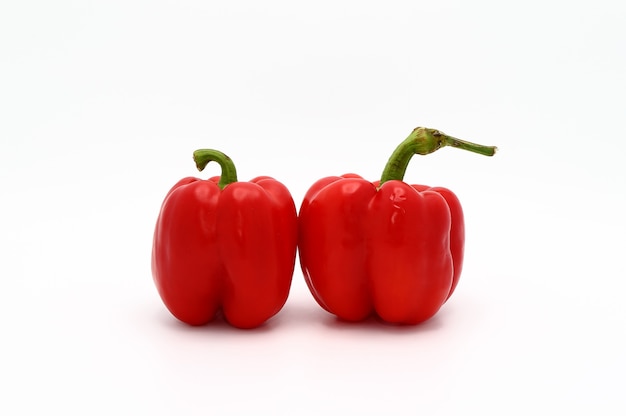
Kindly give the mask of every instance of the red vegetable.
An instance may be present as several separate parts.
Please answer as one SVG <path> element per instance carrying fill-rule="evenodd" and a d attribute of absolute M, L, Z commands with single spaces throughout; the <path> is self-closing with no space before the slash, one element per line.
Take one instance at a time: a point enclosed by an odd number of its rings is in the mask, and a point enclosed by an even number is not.
<path fill-rule="evenodd" d="M 433 129 L 417 128 L 395 151 L 386 166 L 380 181 L 372 183 L 354 174 L 324 178 L 315 183 L 306 194 L 299 212 L 299 256 L 304 277 L 313 296 L 324 309 L 344 320 L 357 321 L 365 319 L 373 314 L 390 323 L 416 324 L 431 318 L 450 296 L 456 287 L 462 268 L 464 248 L 464 220 L 461 206 L 456 196 L 449 189 L 405 184 L 402 180 L 411 157 L 415 154 L 427 154 L 447 145 L 491 156 L 495 153 L 495 148 L 478 145 L 453 138 Z"/>
<path fill-rule="evenodd" d="M 288 297 L 295 261 L 297 238 L 297 217 L 294 202 L 286 187 L 270 177 L 258 177 L 249 182 L 237 182 L 236 170 L 232 160 L 222 153 L 214 150 L 197 150 L 193 156 L 200 171 L 211 161 L 217 161 L 222 169 L 222 176 L 205 180 L 190 177 L 180 180 L 168 193 L 162 205 L 155 229 L 152 256 L 152 271 L 155 284 L 165 305 L 176 318 L 190 325 L 204 325 L 213 319 L 221 309 L 226 320 L 235 327 L 244 328 L 257 327 L 280 311 Z"/>

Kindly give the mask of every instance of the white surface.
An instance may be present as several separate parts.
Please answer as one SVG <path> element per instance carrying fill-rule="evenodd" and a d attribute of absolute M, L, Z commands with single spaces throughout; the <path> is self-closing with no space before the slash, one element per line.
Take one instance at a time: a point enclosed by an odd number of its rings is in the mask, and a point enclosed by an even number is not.
<path fill-rule="evenodd" d="M 3 2 L 0 8 L 0 329 L 1 414 L 384 414 L 625 414 L 626 357 L 624 287 L 625 184 L 626 15 L 619 1 L 570 2 L 541 0 L 516 4 L 491 1 L 331 2 L 178 2 L 172 1 L 68 2 Z M 149 274 L 152 230 L 164 194 L 181 177 L 197 174 L 190 153 L 201 146 L 221 149 L 235 160 L 241 181 L 266 173 L 288 185 L 298 206 L 308 186 L 320 177 L 353 171 L 376 180 L 393 148 L 417 125 L 437 128 L 454 136 L 501 148 L 494 159 L 452 149 L 413 159 L 405 179 L 409 182 L 448 186 L 463 202 L 467 221 L 466 263 L 458 290 L 435 318 L 415 328 L 395 328 L 372 322 L 359 325 L 340 324 L 314 304 L 297 268 L 290 298 L 281 313 L 258 331 L 239 331 L 222 324 L 192 329 L 177 323 L 162 306 Z M 200 178 L 219 173 L 213 165 Z"/>

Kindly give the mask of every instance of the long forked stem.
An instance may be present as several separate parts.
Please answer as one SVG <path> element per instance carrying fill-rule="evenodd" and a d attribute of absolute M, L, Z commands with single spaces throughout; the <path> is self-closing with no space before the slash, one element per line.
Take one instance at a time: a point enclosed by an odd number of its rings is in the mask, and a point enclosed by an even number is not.
<path fill-rule="evenodd" d="M 445 146 L 453 147 L 488 156 L 492 156 L 497 152 L 497 147 L 493 146 L 486 146 L 458 139 L 447 135 L 435 129 L 419 127 L 414 129 L 408 137 L 395 149 L 385 167 L 381 176 L 380 185 L 389 180 L 402 180 L 411 159 L 415 154 L 426 155 L 432 153 Z"/>

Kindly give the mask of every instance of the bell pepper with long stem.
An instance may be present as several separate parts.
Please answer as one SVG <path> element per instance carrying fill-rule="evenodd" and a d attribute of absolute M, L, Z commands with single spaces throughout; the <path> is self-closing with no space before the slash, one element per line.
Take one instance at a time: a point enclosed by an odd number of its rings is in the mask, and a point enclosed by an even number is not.
<path fill-rule="evenodd" d="M 258 327 L 281 310 L 289 294 L 295 262 L 297 238 L 297 215 L 295 205 L 288 189 L 278 181 L 266 176 L 258 177 L 248 182 L 238 182 L 235 166 L 231 159 L 221 152 L 210 149 L 201 149 L 193 153 L 198 170 L 202 171 L 209 162 L 216 161 L 222 168 L 221 176 L 203 180 L 192 177 L 184 178 L 174 185 L 165 198 L 155 227 L 152 255 L 152 273 L 158 291 L 165 305 L 176 318 L 190 325 L 202 325 L 212 321 L 220 311 L 228 323 L 239 328 L 251 328 Z"/>
<path fill-rule="evenodd" d="M 370 182 L 355 174 L 329 177 L 318 180 L 306 193 L 299 212 L 299 253 L 302 270 L 309 289 L 320 306 L 343 320 L 358 321 L 374 315 L 387 322 L 402 324 L 416 324 L 431 318 L 453 293 L 459 280 L 463 263 L 465 233 L 463 212 L 459 201 L 453 192 L 445 188 L 420 185 L 410 185 L 402 181 L 410 160 L 415 154 L 426 155 L 446 146 L 454 147 L 489 156 L 495 154 L 496 148 L 463 141 L 429 128 L 416 128 L 394 151 L 383 171 L 380 181 Z"/>

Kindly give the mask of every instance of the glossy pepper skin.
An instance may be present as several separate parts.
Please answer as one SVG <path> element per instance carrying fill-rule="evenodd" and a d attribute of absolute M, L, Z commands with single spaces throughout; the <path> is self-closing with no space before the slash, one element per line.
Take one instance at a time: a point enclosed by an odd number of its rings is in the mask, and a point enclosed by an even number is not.
<path fill-rule="evenodd" d="M 407 324 L 418 324 L 432 317 L 452 294 L 458 282 L 463 265 L 465 231 L 463 212 L 458 198 L 449 189 L 407 184 L 401 181 L 411 156 L 417 153 L 426 154 L 446 145 L 477 151 L 465 145 L 479 146 L 452 138 L 432 129 L 418 128 L 396 149 L 385 169 L 381 181 L 370 182 L 357 175 L 351 174 L 320 179 L 306 193 L 299 212 L 299 248 L 300 262 L 306 283 L 317 302 L 326 310 L 344 320 L 357 322 L 375 314 L 388 323 Z M 481 146 L 483 154 L 492 155 L 495 149 Z"/>
<path fill-rule="evenodd" d="M 199 150 L 193 154 L 200 170 L 211 160 L 218 161 L 222 167 L 222 176 L 204 180 L 191 177 L 185 178 L 174 185 L 165 198 L 155 227 L 152 255 L 152 273 L 158 291 L 166 307 L 176 318 L 190 325 L 202 325 L 212 321 L 221 310 L 226 321 L 237 328 L 251 328 L 258 327 L 281 310 L 288 296 L 295 264 L 297 237 L 297 217 L 295 205 L 287 187 L 270 177 L 259 177 L 247 182 L 237 182 L 234 166 L 228 157 L 214 150 Z"/>

